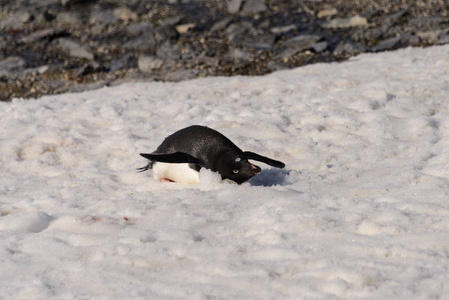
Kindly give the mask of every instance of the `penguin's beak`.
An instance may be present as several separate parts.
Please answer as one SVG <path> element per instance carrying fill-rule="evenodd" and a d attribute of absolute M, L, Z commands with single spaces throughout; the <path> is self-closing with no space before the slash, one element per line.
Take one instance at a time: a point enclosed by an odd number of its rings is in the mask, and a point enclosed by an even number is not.
<path fill-rule="evenodd" d="M 251 165 L 251 171 L 255 174 L 259 174 L 261 172 L 261 168 L 257 166 L 253 165 Z"/>

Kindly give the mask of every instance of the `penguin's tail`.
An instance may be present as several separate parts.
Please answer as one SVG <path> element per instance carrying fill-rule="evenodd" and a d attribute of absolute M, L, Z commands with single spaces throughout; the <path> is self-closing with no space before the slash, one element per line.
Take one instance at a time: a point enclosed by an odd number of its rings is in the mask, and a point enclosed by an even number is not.
<path fill-rule="evenodd" d="M 137 173 L 140 173 L 146 171 L 150 169 L 152 169 L 153 165 L 153 163 L 155 162 L 151 161 L 145 166 L 140 168 L 135 169 L 137 170 Z"/>

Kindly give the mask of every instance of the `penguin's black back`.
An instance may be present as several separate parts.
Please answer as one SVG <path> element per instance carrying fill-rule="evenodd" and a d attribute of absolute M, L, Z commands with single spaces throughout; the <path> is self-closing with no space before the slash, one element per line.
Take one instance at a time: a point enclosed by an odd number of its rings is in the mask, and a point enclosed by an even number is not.
<path fill-rule="evenodd" d="M 159 153 L 168 154 L 178 152 L 183 152 L 191 155 L 199 159 L 202 163 L 204 167 L 213 170 L 218 157 L 225 152 L 230 151 L 235 151 L 242 154 L 242 150 L 236 146 L 233 142 L 217 131 L 204 126 L 194 125 L 180 130 L 167 137 L 157 149 L 154 153 Z"/>

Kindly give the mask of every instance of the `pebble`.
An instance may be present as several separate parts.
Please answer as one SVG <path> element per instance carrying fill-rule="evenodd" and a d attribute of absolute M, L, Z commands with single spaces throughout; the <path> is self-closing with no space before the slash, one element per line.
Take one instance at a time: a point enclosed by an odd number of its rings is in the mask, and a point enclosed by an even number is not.
<path fill-rule="evenodd" d="M 181 81 L 202 76 L 261 75 L 277 70 L 296 67 L 313 62 L 339 61 L 360 53 L 384 51 L 411 46 L 424 46 L 449 43 L 448 8 L 440 1 L 424 2 L 419 7 L 405 2 L 399 5 L 385 1 L 368 0 L 348 6 L 345 1 L 330 2 L 321 0 L 296 1 L 274 0 L 193 0 L 145 1 L 103 0 L 92 1 L 76 0 L 30 0 L 26 1 L 5 1 L 1 8 L 0 31 L 0 100 L 10 100 L 14 97 L 38 97 L 42 95 L 84 90 L 134 80 L 158 80 Z"/>
<path fill-rule="evenodd" d="M 321 25 L 325 28 L 345 28 L 363 26 L 367 26 L 368 24 L 367 20 L 365 17 L 357 16 L 352 16 L 354 17 L 344 18 L 336 18 L 331 20 Z"/>
<path fill-rule="evenodd" d="M 59 46 L 69 51 L 69 55 L 73 57 L 90 60 L 94 60 L 94 55 L 90 52 L 86 50 L 86 48 L 75 42 L 69 39 L 65 38 L 59 38 L 57 42 Z"/>
<path fill-rule="evenodd" d="M 130 9 L 127 7 L 122 7 L 114 9 L 113 13 L 116 18 L 122 21 L 128 22 L 129 21 L 137 21 L 138 17 L 138 15 Z"/>
<path fill-rule="evenodd" d="M 23 70 L 26 64 L 25 60 L 23 58 L 16 56 L 10 56 L 0 62 L 0 75 L 4 76 L 9 74 L 10 73 L 15 73 L 19 71 Z"/>
<path fill-rule="evenodd" d="M 153 71 L 161 68 L 164 63 L 165 62 L 161 59 L 155 56 L 142 56 L 138 58 L 138 66 L 139 70 L 145 73 L 149 73 L 153 72 Z"/>

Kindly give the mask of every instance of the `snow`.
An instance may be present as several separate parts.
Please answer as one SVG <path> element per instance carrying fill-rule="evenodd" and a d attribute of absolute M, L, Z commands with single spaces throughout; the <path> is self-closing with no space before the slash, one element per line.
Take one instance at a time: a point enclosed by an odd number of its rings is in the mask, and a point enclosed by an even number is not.
<path fill-rule="evenodd" d="M 436 46 L 424 49 L 410 48 L 393 52 L 361 55 L 343 63 L 317 64 L 260 77 L 209 78 L 177 83 L 131 83 L 84 93 L 50 96 L 35 100 L 16 99 L 11 103 L 0 103 L 0 268 L 0 299 L 299 299 L 443 299 L 449 295 L 449 89 L 449 46 Z M 263 172 L 242 185 L 221 181 L 219 175 L 202 169 L 198 185 L 162 183 L 153 180 L 151 172 L 135 173 L 147 163 L 138 153 L 152 151 L 172 132 L 193 124 L 205 125 L 220 131 L 243 149 L 286 162 L 285 170 L 259 164 Z"/>

